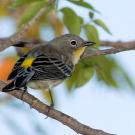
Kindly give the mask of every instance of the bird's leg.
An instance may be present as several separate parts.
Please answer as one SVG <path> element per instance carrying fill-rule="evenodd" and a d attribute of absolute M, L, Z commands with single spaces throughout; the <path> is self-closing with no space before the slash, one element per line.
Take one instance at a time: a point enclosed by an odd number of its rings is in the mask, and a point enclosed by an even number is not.
<path fill-rule="evenodd" d="M 22 101 L 23 99 L 24 94 L 27 92 L 27 87 L 25 86 L 20 89 L 23 90 L 23 92 L 20 98 Z"/>
<path fill-rule="evenodd" d="M 37 99 L 33 99 L 30 105 L 31 110 L 33 106 L 38 100 L 39 99 Z"/>
<path fill-rule="evenodd" d="M 50 106 L 48 106 L 48 110 L 47 115 L 45 118 L 46 120 L 48 117 L 48 115 L 51 107 L 52 109 L 54 107 L 54 103 L 52 93 L 50 87 L 48 90 L 51 102 Z"/>
<path fill-rule="evenodd" d="M 49 107 L 48 105 L 48 110 L 47 115 L 49 113 L 50 107 L 54 107 L 54 103 L 52 93 L 50 89 L 48 89 L 49 94 L 51 103 Z M 32 100 L 30 107 L 31 109 L 33 105 L 33 104 L 38 100 L 34 99 L 36 100 Z M 47 117 L 46 116 L 46 118 L 47 118 Z"/>
<path fill-rule="evenodd" d="M 50 107 L 54 107 L 54 103 L 52 94 L 51 89 L 48 89 L 49 94 L 51 102 Z"/>

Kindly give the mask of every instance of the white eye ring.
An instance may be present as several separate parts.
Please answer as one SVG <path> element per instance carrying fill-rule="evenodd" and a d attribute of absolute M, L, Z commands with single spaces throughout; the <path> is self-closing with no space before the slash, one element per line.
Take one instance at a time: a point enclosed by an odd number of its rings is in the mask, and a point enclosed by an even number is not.
<path fill-rule="evenodd" d="M 70 44 L 73 46 L 76 46 L 77 42 L 75 40 L 71 40 Z"/>

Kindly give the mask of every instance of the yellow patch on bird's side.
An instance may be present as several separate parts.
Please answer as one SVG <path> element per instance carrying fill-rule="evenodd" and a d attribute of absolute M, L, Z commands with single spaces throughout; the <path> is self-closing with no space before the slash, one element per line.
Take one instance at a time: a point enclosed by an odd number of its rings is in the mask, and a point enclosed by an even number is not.
<path fill-rule="evenodd" d="M 21 65 L 21 67 L 27 68 L 31 66 L 33 61 L 35 58 L 27 58 Z"/>
<path fill-rule="evenodd" d="M 79 60 L 81 55 L 82 55 L 85 50 L 86 47 L 81 47 L 83 48 L 80 48 L 73 52 L 73 63 L 76 64 L 77 64 Z"/>

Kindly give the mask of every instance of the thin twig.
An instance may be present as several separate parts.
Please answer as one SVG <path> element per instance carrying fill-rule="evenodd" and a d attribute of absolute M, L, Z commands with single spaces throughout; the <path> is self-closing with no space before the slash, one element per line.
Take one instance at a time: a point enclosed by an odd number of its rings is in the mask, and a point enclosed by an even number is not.
<path fill-rule="evenodd" d="M 18 32 L 17 32 L 11 36 L 12 37 L 0 39 L 0 51 L 1 51 L 7 48 L 18 41 L 22 39 L 24 35 L 35 22 L 37 22 L 40 17 L 51 8 L 49 7 L 52 6 L 54 4 L 55 0 L 49 0 L 49 1 L 44 7 L 40 9 L 38 13 L 26 24 L 21 27 Z"/>
<path fill-rule="evenodd" d="M 131 47 L 132 48 L 127 48 L 121 47 L 123 48 L 114 48 L 102 50 L 90 51 L 87 50 L 84 54 L 82 58 L 86 58 L 94 56 L 104 55 L 113 54 L 119 53 L 124 51 L 135 50 L 135 48 Z"/>
<path fill-rule="evenodd" d="M 121 47 L 128 48 L 132 48 L 130 47 L 135 48 L 135 41 L 129 41 L 125 42 L 119 41 L 114 42 L 110 41 L 101 41 L 100 44 L 100 46 L 104 46 L 108 47 L 108 46 L 116 48 L 123 48 Z"/>

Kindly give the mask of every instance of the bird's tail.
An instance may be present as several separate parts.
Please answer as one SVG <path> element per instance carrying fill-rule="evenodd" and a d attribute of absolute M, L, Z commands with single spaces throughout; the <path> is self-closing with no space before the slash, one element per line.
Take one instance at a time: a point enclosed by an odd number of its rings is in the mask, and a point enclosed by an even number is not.
<path fill-rule="evenodd" d="M 12 81 L 12 82 L 5 86 L 2 90 L 4 92 L 6 92 L 11 91 L 16 89 L 15 84 L 14 86 L 14 81 Z"/>
<path fill-rule="evenodd" d="M 15 83 L 13 80 L 12 82 L 5 86 L 2 90 L 3 92 L 7 92 L 12 91 L 17 89 L 18 90 L 26 90 L 28 88 L 26 86 L 18 87 L 16 87 L 14 83 Z"/>
<path fill-rule="evenodd" d="M 12 45 L 12 46 L 19 47 L 26 47 L 27 45 L 33 43 L 29 41 L 19 41 L 13 44 Z"/>
<path fill-rule="evenodd" d="M 2 89 L 3 92 L 6 92 L 11 91 L 17 89 L 26 90 L 26 85 L 30 80 L 34 74 L 34 71 L 33 71 L 29 69 L 22 69 L 22 71 L 18 74 L 17 74 L 13 80 L 11 81 L 13 82 L 11 82 Z"/>

